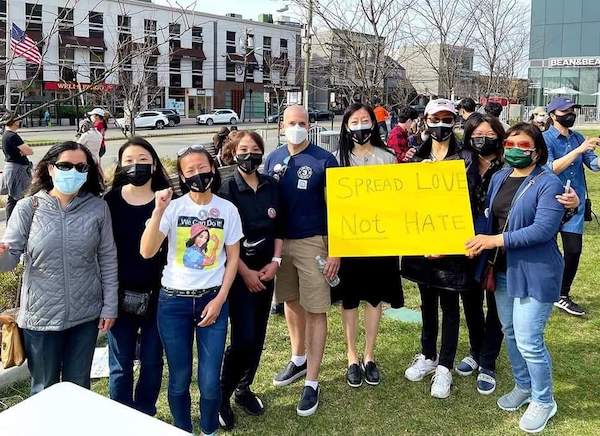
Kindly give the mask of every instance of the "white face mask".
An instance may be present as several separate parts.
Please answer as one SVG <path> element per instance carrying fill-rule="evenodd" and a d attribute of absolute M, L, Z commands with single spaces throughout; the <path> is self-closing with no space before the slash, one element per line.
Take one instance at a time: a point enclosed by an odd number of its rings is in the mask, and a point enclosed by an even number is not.
<path fill-rule="evenodd" d="M 540 123 L 540 124 L 545 122 L 545 117 L 543 116 L 536 116 L 534 120 L 535 122 Z"/>
<path fill-rule="evenodd" d="M 308 135 L 307 129 L 299 125 L 294 125 L 286 128 L 285 134 L 286 138 L 290 144 L 294 145 L 298 145 L 303 143 L 307 139 Z"/>
<path fill-rule="evenodd" d="M 372 124 L 370 123 L 358 123 L 360 124 L 349 125 L 348 127 L 349 131 L 353 131 L 368 130 L 372 129 Z"/>

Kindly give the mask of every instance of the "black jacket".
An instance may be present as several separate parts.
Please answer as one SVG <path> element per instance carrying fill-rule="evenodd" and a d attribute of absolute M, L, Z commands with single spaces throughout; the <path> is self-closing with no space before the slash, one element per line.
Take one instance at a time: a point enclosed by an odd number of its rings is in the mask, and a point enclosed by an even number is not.
<path fill-rule="evenodd" d="M 471 289 L 475 286 L 474 275 L 474 262 L 462 255 L 452 255 L 435 259 L 418 256 L 406 256 L 402 258 L 401 267 L 401 273 L 403 277 L 419 284 L 455 291 L 463 291 Z M 477 162 L 472 151 L 462 147 L 461 143 L 453 135 L 449 148 L 448 154 L 444 160 L 457 160 L 461 159 L 465 161 L 466 171 L 472 210 L 475 217 L 473 209 L 475 190 L 478 175 Z M 414 162 L 419 162 L 430 158 L 432 144 L 432 140 L 428 139 L 420 148 L 413 159 Z"/>

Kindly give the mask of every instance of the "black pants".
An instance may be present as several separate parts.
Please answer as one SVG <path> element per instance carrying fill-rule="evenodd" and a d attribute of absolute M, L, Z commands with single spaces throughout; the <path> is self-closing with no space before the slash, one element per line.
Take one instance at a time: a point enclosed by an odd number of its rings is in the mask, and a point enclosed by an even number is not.
<path fill-rule="evenodd" d="M 459 299 L 459 293 L 455 291 L 451 291 L 423 285 L 419 285 L 421 300 L 422 321 L 423 321 L 421 338 L 422 352 L 427 359 L 435 360 L 437 353 L 438 321 L 438 300 L 442 310 L 442 334 L 440 351 L 439 356 L 439 364 L 451 370 L 453 368 L 458 342 L 460 316 Z"/>
<path fill-rule="evenodd" d="M 562 286 L 560 296 L 569 296 L 570 290 L 577 271 L 582 250 L 582 235 L 580 234 L 569 232 L 561 232 L 561 237 L 563 245 L 563 253 L 565 266 L 564 268 Z"/>
<path fill-rule="evenodd" d="M 487 314 L 484 315 L 483 303 L 484 299 L 484 293 L 481 289 L 473 289 L 473 290 L 461 293 L 470 343 L 470 352 L 472 357 L 482 368 L 496 372 L 496 361 L 499 355 L 501 349 L 503 338 L 502 328 L 498 316 L 494 294 L 489 292 L 485 292 L 485 297 L 487 305 Z"/>
<path fill-rule="evenodd" d="M 254 294 L 248 290 L 241 278 L 237 276 L 229 295 L 229 312 L 231 327 L 231 342 L 225 353 L 221 379 L 222 401 L 228 400 L 236 389 L 240 391 L 249 390 L 257 370 L 262 352 L 265 338 L 268 319 L 273 295 L 274 281 L 264 284 L 268 289 Z"/>
<path fill-rule="evenodd" d="M 9 196 L 7 198 L 5 213 L 6 211 L 6 219 L 7 223 L 11 215 L 18 200 L 13 197 Z"/>

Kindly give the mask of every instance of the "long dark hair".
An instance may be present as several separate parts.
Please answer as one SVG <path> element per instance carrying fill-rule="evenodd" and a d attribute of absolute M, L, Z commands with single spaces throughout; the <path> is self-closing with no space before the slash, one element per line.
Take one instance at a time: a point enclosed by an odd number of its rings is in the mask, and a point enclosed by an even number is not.
<path fill-rule="evenodd" d="M 183 177 L 181 166 L 181 159 L 193 153 L 200 154 L 204 155 L 207 159 L 209 164 L 213 169 L 214 175 L 213 181 L 211 187 L 211 191 L 214 195 L 218 192 L 221 186 L 221 178 L 214 159 L 210 153 L 206 149 L 202 148 L 190 148 L 190 149 L 177 158 L 177 168 L 179 179 Z M 187 194 L 190 190 L 187 185 L 180 180 L 180 187 L 183 194 Z"/>
<path fill-rule="evenodd" d="M 78 193 L 89 193 L 95 196 L 99 196 L 103 191 L 103 187 L 101 182 L 101 178 L 97 164 L 87 147 L 76 142 L 70 141 L 65 142 L 52 146 L 38 164 L 34 172 L 30 192 L 31 196 L 43 190 L 48 192 L 52 190 L 54 186 L 49 171 L 49 166 L 55 164 L 62 153 L 66 151 L 73 151 L 80 150 L 85 154 L 88 167 L 87 180 L 80 189 Z"/>
<path fill-rule="evenodd" d="M 171 187 L 167 173 L 154 147 L 147 141 L 139 136 L 135 136 L 127 140 L 120 148 L 118 152 L 118 162 L 115 171 L 111 190 L 117 189 L 125 185 L 130 184 L 122 169 L 121 161 L 124 151 L 131 146 L 138 146 L 146 150 L 151 155 L 155 168 L 155 169 L 152 175 L 151 189 L 154 192 Z"/>
<path fill-rule="evenodd" d="M 350 156 L 354 147 L 354 142 L 352 139 L 351 133 L 347 126 L 349 118 L 357 111 L 363 109 L 368 112 L 373 128 L 373 133 L 372 133 L 369 141 L 373 147 L 380 148 L 392 154 L 394 153 L 389 149 L 388 149 L 378 133 L 378 124 L 373 109 L 368 105 L 361 103 L 352 103 L 347 109 L 343 116 L 340 133 L 339 146 L 339 150 L 340 166 L 350 166 Z"/>
<path fill-rule="evenodd" d="M 536 152 L 538 155 L 537 165 L 544 165 L 547 163 L 548 155 L 548 149 L 541 131 L 537 126 L 524 122 L 520 122 L 509 129 L 506 133 L 506 139 L 518 134 L 524 134 L 528 136 L 533 140 Z"/>
<path fill-rule="evenodd" d="M 497 156 L 501 156 L 503 149 L 503 141 L 506 133 L 501 123 L 497 117 L 491 115 L 478 113 L 476 112 L 471 115 L 465 123 L 463 140 L 464 147 L 476 152 L 476 151 L 471 144 L 471 137 L 475 129 L 485 122 L 489 124 L 496 135 L 498 139 L 498 145 L 496 151 Z"/>

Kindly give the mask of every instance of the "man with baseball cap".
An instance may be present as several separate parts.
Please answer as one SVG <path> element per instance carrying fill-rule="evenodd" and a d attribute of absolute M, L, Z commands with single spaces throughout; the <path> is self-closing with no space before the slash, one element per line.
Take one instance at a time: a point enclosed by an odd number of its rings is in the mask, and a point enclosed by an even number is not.
<path fill-rule="evenodd" d="M 565 185 L 569 179 L 579 198 L 586 198 L 587 189 L 584 171 L 584 165 L 594 172 L 600 171 L 600 167 L 597 155 L 593 152 L 599 144 L 600 138 L 586 138 L 578 132 L 571 130 L 575 122 L 577 116 L 574 109 L 580 107 L 571 100 L 561 97 L 555 97 L 548 105 L 546 110 L 550 117 L 552 124 L 543 135 L 548 148 L 548 165 L 559 177 Z M 582 249 L 582 237 L 586 207 L 592 206 L 587 202 L 581 202 L 577 214 L 564 224 L 561 229 L 565 265 L 561 292 L 559 301 L 553 304 L 571 315 L 581 316 L 585 314 L 584 310 L 570 298 L 570 292 L 571 286 L 576 274 Z"/>

